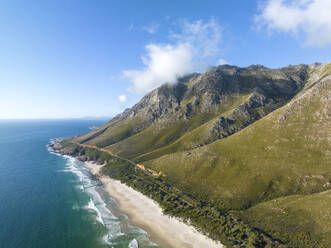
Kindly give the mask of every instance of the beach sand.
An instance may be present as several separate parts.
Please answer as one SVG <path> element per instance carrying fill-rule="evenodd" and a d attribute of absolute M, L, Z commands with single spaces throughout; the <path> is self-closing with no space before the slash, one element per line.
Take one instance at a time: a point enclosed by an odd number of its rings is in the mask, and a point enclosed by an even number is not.
<path fill-rule="evenodd" d="M 85 162 L 86 167 L 90 169 L 91 173 L 97 177 L 103 184 L 106 192 L 118 202 L 119 206 L 119 210 L 128 216 L 132 224 L 141 228 L 148 232 L 151 240 L 161 246 L 169 248 L 220 248 L 224 246 L 212 240 L 198 232 L 192 227 L 174 218 L 164 215 L 158 204 L 144 195 L 117 180 L 112 179 L 109 177 L 101 174 L 100 170 L 102 166 L 91 162 Z"/>

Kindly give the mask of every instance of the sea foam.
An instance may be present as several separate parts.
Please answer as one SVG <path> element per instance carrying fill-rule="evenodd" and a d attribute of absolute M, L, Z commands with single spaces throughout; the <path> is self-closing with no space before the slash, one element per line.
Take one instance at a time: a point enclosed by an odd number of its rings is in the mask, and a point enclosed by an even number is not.
<path fill-rule="evenodd" d="M 114 244 L 113 240 L 120 236 L 125 235 L 121 231 L 119 219 L 115 216 L 113 214 L 107 206 L 106 202 L 102 198 L 100 194 L 96 189 L 100 186 L 100 182 L 94 179 L 87 168 L 83 166 L 83 163 L 79 161 L 75 158 L 67 155 L 62 155 L 67 161 L 65 169 L 60 172 L 69 172 L 74 174 L 77 178 L 79 182 L 79 187 L 82 191 L 86 192 L 90 199 L 88 203 L 84 208 L 95 212 L 96 216 L 96 221 L 102 224 L 109 232 L 102 238 L 108 244 Z"/>
<path fill-rule="evenodd" d="M 97 221 L 99 221 L 103 226 L 104 224 L 104 223 L 102 219 L 102 217 L 100 211 L 96 207 L 92 199 L 91 198 L 88 204 L 87 208 L 92 210 L 96 212 L 97 214 Z"/>
<path fill-rule="evenodd" d="M 133 239 L 129 244 L 128 248 L 139 248 L 139 247 L 138 243 L 136 239 Z"/>

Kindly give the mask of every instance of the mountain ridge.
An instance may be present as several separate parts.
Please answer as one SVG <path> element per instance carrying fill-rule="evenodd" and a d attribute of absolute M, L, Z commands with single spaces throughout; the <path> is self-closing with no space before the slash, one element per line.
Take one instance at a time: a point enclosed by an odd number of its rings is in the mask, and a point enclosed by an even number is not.
<path fill-rule="evenodd" d="M 141 101 L 128 110 L 114 118 L 103 127 L 92 134 L 78 138 L 78 142 L 86 143 L 85 142 L 104 147 L 108 146 L 127 138 L 146 129 L 157 120 L 165 126 L 162 120 L 175 122 L 181 119 L 188 119 L 190 115 L 194 115 L 194 111 L 200 108 L 199 113 L 207 116 L 197 124 L 202 124 L 225 111 L 214 108 L 220 107 L 227 111 L 226 107 L 234 101 L 249 94 L 253 94 L 251 101 L 256 101 L 251 104 L 256 104 L 259 100 L 261 105 L 270 103 L 270 102 L 261 103 L 264 99 L 266 94 L 272 93 L 274 85 L 261 89 L 261 85 L 255 85 L 250 81 L 247 88 L 244 84 L 244 80 L 249 81 L 249 77 L 254 77 L 259 71 L 262 75 L 256 75 L 257 79 L 262 76 L 267 77 L 274 82 L 284 80 L 290 82 L 294 81 L 290 76 L 295 76 L 295 82 L 302 81 L 303 74 L 305 69 L 305 65 L 284 67 L 289 69 L 274 70 L 259 66 L 251 66 L 244 68 L 234 67 L 236 66 L 223 65 L 209 70 L 205 73 L 201 74 L 193 74 L 189 78 L 189 81 L 181 81 L 174 85 L 165 84 L 143 97 Z M 110 128 L 112 133 L 118 136 L 110 134 L 111 138 L 93 140 L 93 138 L 105 132 L 110 132 Z M 295 74 L 288 76 L 289 70 L 299 70 L 298 75 Z M 293 83 L 290 90 L 293 95 L 296 90 L 292 87 L 302 87 Z M 238 80 L 235 79 L 240 74 L 242 85 L 238 85 Z M 268 101 L 276 101 L 269 96 Z M 288 99 L 281 99 L 283 104 Z M 288 90 L 279 88 L 275 90 Z M 130 119 L 130 123 L 124 123 Z M 118 123 L 122 124 L 119 128 Z M 255 91 L 254 87 L 258 88 Z M 266 115 L 263 112 L 262 116 Z M 247 76 L 248 80 L 244 77 Z"/>

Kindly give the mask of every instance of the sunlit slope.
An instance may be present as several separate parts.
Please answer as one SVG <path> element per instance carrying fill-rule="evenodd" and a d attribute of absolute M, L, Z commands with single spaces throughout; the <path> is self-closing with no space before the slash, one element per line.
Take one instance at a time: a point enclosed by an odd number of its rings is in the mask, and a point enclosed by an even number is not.
<path fill-rule="evenodd" d="M 291 102 L 239 132 L 227 138 L 219 140 L 211 144 L 189 151 L 173 153 L 156 159 L 144 162 L 145 165 L 165 173 L 167 179 L 174 185 L 200 197 L 207 197 L 216 201 L 221 207 L 229 209 L 237 209 L 246 208 L 257 203 L 285 195 L 299 193 L 307 194 L 329 189 L 331 180 L 330 149 L 330 121 L 329 117 L 330 93 L 330 64 L 317 71 L 313 66 L 310 70 L 310 79 L 306 81 L 306 86 Z"/>
<path fill-rule="evenodd" d="M 279 198 L 268 202 L 259 204 L 243 212 L 241 216 L 245 221 L 251 223 L 251 225 L 265 231 L 274 237 L 282 240 L 294 247 L 306 247 L 327 248 L 331 247 L 331 190 L 309 195 L 296 195 Z"/>

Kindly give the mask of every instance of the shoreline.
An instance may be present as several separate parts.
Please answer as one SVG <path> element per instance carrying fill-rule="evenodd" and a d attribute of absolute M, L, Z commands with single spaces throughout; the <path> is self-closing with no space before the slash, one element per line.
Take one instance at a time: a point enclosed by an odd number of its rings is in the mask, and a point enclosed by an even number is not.
<path fill-rule="evenodd" d="M 83 163 L 90 171 L 103 185 L 105 191 L 118 202 L 120 212 L 126 214 L 132 224 L 141 228 L 148 232 L 151 240 L 161 246 L 169 248 L 200 248 L 204 247 L 213 248 L 220 248 L 225 247 L 219 242 L 214 241 L 195 230 L 195 228 L 184 223 L 175 218 L 163 214 L 160 206 L 151 199 L 139 192 L 126 185 L 103 174 L 100 171 L 103 165 L 99 165 L 93 162 L 89 161 Z"/>

